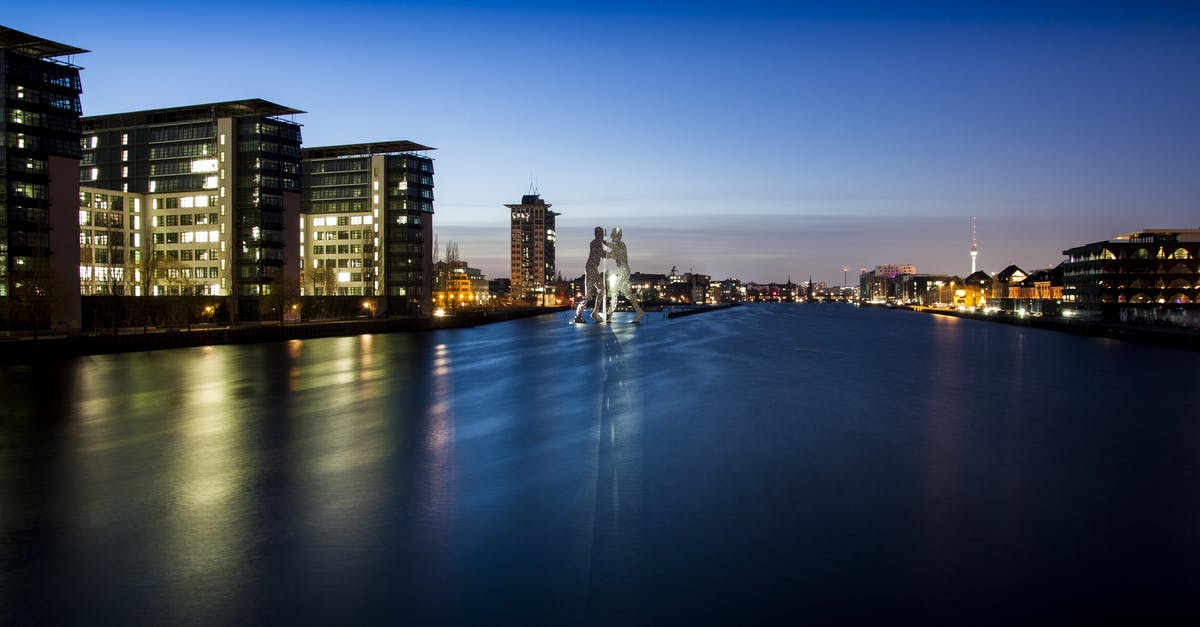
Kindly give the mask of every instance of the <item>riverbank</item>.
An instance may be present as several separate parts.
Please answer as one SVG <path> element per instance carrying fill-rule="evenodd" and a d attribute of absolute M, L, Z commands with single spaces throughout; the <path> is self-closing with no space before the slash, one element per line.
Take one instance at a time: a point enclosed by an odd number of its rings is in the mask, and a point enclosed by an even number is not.
<path fill-rule="evenodd" d="M 26 337 L 0 340 L 0 363 L 24 363 L 84 355 L 118 353 L 228 344 L 240 344 L 380 333 L 413 332 L 470 327 L 564 311 L 567 307 L 544 307 L 538 308 L 467 311 L 444 317 L 414 318 L 389 318 L 310 322 L 291 324 L 253 324 L 211 328 L 195 327 L 191 330 L 175 329 L 142 332 L 138 330 L 116 334 L 50 336 L 37 339 Z"/>
<path fill-rule="evenodd" d="M 902 309 L 918 312 L 1053 330 L 1089 336 L 1132 341 L 1196 351 L 1200 351 L 1200 329 L 1132 323 L 1112 322 L 1071 318 L 1036 316 L 1021 316 L 1009 314 L 987 314 L 968 311 L 905 305 Z"/>

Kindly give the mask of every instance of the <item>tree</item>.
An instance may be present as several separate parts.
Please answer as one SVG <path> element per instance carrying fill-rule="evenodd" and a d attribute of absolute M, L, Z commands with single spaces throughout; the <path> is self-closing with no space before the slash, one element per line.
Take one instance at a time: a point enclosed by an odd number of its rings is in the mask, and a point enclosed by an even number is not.
<path fill-rule="evenodd" d="M 300 299 L 300 291 L 298 282 L 290 277 L 279 275 L 273 279 L 269 285 L 264 300 L 272 312 L 278 312 L 280 324 L 284 323 L 285 317 L 289 311 L 298 312 Z"/>

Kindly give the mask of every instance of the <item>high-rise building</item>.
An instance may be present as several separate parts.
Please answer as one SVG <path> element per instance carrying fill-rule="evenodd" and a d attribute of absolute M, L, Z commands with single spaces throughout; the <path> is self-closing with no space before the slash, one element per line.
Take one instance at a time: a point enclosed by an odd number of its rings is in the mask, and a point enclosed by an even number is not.
<path fill-rule="evenodd" d="M 408 141 L 381 142 L 303 149 L 303 198 L 301 208 L 302 294 L 311 295 L 363 296 L 375 312 L 417 316 L 432 314 L 433 274 L 433 160 L 424 154 L 434 148 Z"/>
<path fill-rule="evenodd" d="M 0 146 L 0 326 L 7 328 L 29 328 L 35 325 L 69 330 L 80 328 L 80 309 L 78 265 L 78 216 L 76 211 L 79 189 L 81 68 L 71 62 L 73 55 L 88 51 L 0 26 L 0 85 L 4 94 L 0 104 L 0 123 L 3 127 L 3 142 Z"/>
<path fill-rule="evenodd" d="M 511 293 L 514 301 L 542 305 L 551 305 L 554 296 L 555 266 L 555 217 L 560 214 L 550 210 L 551 205 L 547 203 L 537 194 L 523 195 L 521 204 L 505 204 L 511 213 Z"/>
<path fill-rule="evenodd" d="M 227 296 L 233 319 L 257 319 L 264 315 L 260 298 L 300 280 L 299 249 L 301 130 L 291 117 L 304 112 L 257 99 L 83 117 L 82 158 L 77 177 L 87 188 L 142 195 L 141 224 L 142 238 L 136 271 L 147 273 L 147 294 L 202 294 Z"/>

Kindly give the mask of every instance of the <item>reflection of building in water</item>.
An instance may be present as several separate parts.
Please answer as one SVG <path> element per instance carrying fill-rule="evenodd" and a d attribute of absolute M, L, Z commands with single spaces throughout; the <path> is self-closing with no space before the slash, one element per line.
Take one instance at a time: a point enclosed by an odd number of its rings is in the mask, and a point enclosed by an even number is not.
<path fill-rule="evenodd" d="M 6 132 L 0 147 L 0 248 L 0 325 L 11 315 L 19 328 L 51 319 L 54 326 L 72 330 L 80 327 L 79 277 L 77 268 L 79 231 L 74 210 L 79 190 L 81 90 L 80 68 L 67 61 L 74 55 L 88 51 L 6 28 L 0 26 L 0 82 L 4 87 L 0 115 Z"/>
<path fill-rule="evenodd" d="M 256 99 L 82 117 L 83 160 L 78 177 L 93 193 L 93 211 L 98 190 L 140 194 L 140 248 L 131 252 L 133 271 L 147 276 L 144 294 L 203 294 L 229 296 L 234 316 L 252 319 L 259 317 L 259 298 L 268 295 L 280 280 L 299 277 L 300 250 L 298 229 L 300 202 L 300 125 L 289 118 L 302 111 Z M 110 215 L 121 215 L 109 206 Z"/>
<path fill-rule="evenodd" d="M 560 214 L 550 210 L 551 205 L 547 203 L 537 194 L 524 195 L 520 204 L 505 204 L 511 213 L 511 293 L 514 301 L 543 305 L 553 305 L 553 289 L 555 278 L 555 217 Z"/>
<path fill-rule="evenodd" d="M 376 310 L 402 315 L 431 315 L 434 280 L 432 229 L 433 207 L 433 160 L 424 154 L 433 148 L 409 141 L 390 141 L 303 149 L 304 196 L 302 202 L 303 294 L 310 295 L 364 296 L 375 300 Z"/>

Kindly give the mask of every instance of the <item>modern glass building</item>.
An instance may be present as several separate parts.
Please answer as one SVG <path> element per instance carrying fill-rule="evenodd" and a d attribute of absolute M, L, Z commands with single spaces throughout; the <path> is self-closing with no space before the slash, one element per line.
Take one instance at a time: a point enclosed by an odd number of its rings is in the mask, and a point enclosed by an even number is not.
<path fill-rule="evenodd" d="M 540 305 L 553 305 L 555 273 L 555 217 L 560 214 L 550 210 L 551 205 L 547 203 L 537 194 L 524 195 L 520 204 L 505 204 L 511 213 L 511 255 L 510 262 L 511 294 L 514 301 Z"/>
<path fill-rule="evenodd" d="M 256 99 L 82 117 L 82 157 L 77 178 L 86 188 L 142 195 L 144 206 L 140 213 L 142 239 L 136 271 L 147 275 L 147 295 L 201 294 L 227 296 L 233 319 L 257 319 L 268 315 L 261 297 L 299 282 L 299 243 L 301 131 L 293 116 L 303 111 Z"/>
<path fill-rule="evenodd" d="M 433 160 L 424 154 L 434 148 L 408 141 L 379 142 L 303 149 L 303 195 L 300 224 L 301 233 L 302 293 L 306 295 L 362 296 L 373 312 L 424 317 L 432 312 L 433 266 Z"/>
<path fill-rule="evenodd" d="M 77 172 L 80 155 L 80 68 L 71 62 L 73 55 L 88 51 L 0 26 L 0 123 L 4 140 L 0 147 L 0 252 L 0 328 L 24 329 L 35 326 L 69 330 L 80 328 L 80 314 L 76 204 L 79 192 Z"/>

